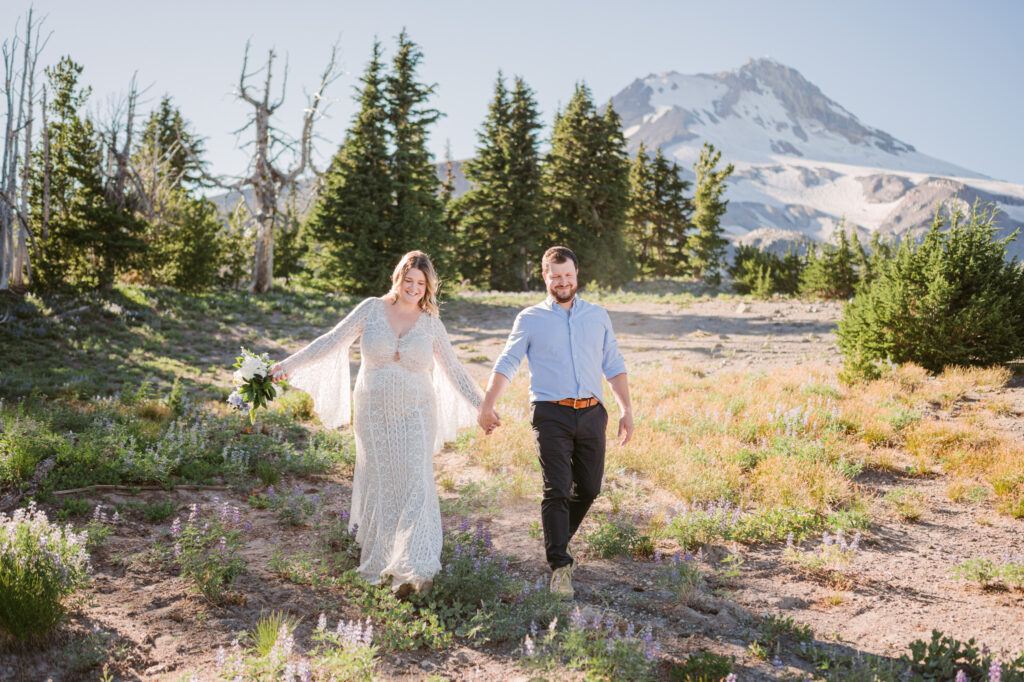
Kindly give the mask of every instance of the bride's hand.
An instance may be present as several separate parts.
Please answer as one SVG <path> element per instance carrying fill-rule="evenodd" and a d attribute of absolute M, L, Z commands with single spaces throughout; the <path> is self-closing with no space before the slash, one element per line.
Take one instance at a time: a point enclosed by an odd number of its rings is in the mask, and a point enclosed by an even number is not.
<path fill-rule="evenodd" d="M 274 384 L 281 381 L 287 380 L 288 376 L 281 367 L 280 364 L 275 364 L 271 369 L 271 379 Z"/>

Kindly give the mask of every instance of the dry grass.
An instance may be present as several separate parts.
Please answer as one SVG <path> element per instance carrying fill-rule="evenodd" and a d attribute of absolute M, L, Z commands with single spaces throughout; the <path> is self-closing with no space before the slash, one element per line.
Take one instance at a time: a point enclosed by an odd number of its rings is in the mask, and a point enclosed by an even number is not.
<path fill-rule="evenodd" d="M 947 474 L 957 483 L 949 489 L 951 497 L 964 498 L 981 484 L 992 490 L 996 506 L 1005 513 L 1024 515 L 1024 451 L 980 422 L 977 413 L 942 421 L 926 417 L 931 404 L 953 405 L 970 392 L 1000 387 L 1010 376 L 1005 369 L 952 368 L 936 378 L 915 365 L 905 365 L 872 382 L 842 385 L 834 368 L 822 365 L 797 366 L 752 373 L 731 372 L 706 377 L 678 361 L 637 368 L 630 376 L 636 427 L 633 441 L 623 448 L 614 443 L 618 414 L 609 391 L 604 397 L 610 412 L 606 469 L 636 472 L 679 499 L 690 503 L 726 499 L 744 506 L 774 506 L 807 509 L 822 515 L 858 504 L 856 479 L 863 467 Z M 512 492 L 525 495 L 539 488 L 529 481 L 539 479 L 528 411 L 528 378 L 523 372 L 514 380 L 498 408 L 504 425 L 489 438 L 472 433 L 461 444 L 477 463 L 513 478 Z"/>

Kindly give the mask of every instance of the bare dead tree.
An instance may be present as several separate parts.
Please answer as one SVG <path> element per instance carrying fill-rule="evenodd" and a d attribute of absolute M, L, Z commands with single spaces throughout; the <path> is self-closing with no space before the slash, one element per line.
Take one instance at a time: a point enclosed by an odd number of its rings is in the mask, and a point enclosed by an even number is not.
<path fill-rule="evenodd" d="M 278 215 L 278 202 L 285 189 L 292 187 L 303 172 L 312 167 L 313 126 L 315 121 L 322 113 L 321 104 L 325 90 L 339 75 L 336 62 L 337 45 L 332 46 L 329 61 L 321 76 L 318 89 L 310 98 L 304 113 L 301 137 L 296 141 L 287 140 L 271 123 L 271 117 L 284 101 L 288 71 L 286 62 L 279 99 L 271 101 L 272 67 L 277 54 L 271 49 L 264 67 L 252 73 L 247 72 L 250 43 L 247 42 L 236 96 L 253 107 L 253 111 L 247 124 L 235 132 L 240 133 L 251 127 L 254 131 L 253 154 L 247 175 L 231 184 L 218 183 L 228 189 L 240 191 L 249 186 L 253 189 L 254 203 L 253 216 L 257 226 L 250 291 L 263 294 L 273 286 L 273 243 L 274 228 Z M 290 169 L 281 170 L 277 159 L 288 150 L 299 156 Z M 265 69 L 266 73 L 261 92 L 255 91 L 248 81 Z"/>
<path fill-rule="evenodd" d="M 5 41 L 0 47 L 3 63 L 3 91 L 6 108 L 6 121 L 3 147 L 0 151 L 0 290 L 24 287 L 25 275 L 31 273 L 28 246 L 32 237 L 28 220 L 28 187 L 30 178 L 34 115 L 37 95 L 35 82 L 38 58 L 49 38 L 41 39 L 41 22 L 35 22 L 34 11 L 30 8 L 26 17 L 24 37 L 20 37 L 16 29 L 14 39 Z M 17 53 L 20 46 L 22 54 L 20 69 L 17 64 Z"/>

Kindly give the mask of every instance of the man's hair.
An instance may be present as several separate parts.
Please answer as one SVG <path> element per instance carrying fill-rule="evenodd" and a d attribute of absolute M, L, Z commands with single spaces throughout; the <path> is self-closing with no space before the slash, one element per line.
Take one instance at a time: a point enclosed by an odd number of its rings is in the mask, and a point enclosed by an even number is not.
<path fill-rule="evenodd" d="M 544 254 L 542 258 L 542 273 L 548 273 L 551 263 L 561 264 L 568 261 L 572 261 L 577 272 L 579 268 L 578 260 L 575 254 L 569 248 L 562 246 L 556 246 L 548 249 Z"/>

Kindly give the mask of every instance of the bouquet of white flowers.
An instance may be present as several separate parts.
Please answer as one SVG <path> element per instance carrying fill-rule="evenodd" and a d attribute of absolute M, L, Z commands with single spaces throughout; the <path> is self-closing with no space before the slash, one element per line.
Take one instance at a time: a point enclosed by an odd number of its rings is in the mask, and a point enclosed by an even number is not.
<path fill-rule="evenodd" d="M 251 424 L 255 422 L 255 413 L 258 408 L 267 406 L 276 396 L 276 390 L 272 383 L 270 370 L 272 366 L 267 353 L 257 356 L 243 347 L 234 365 L 236 369 L 233 376 L 235 386 L 235 390 L 226 400 L 237 410 L 248 410 Z"/>

